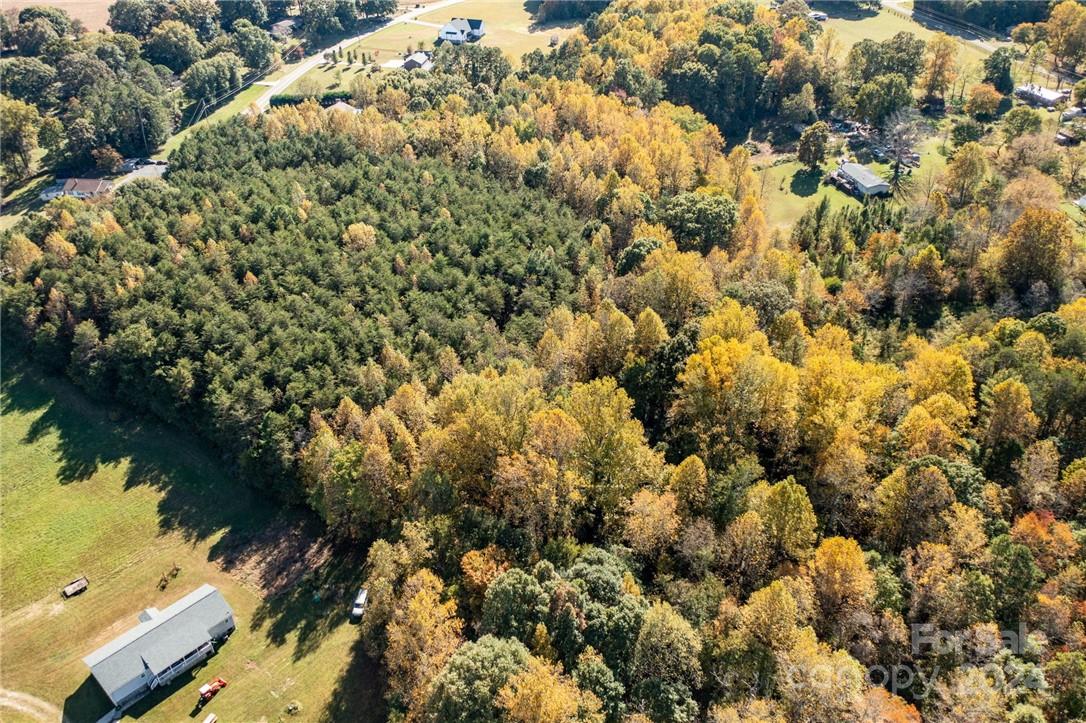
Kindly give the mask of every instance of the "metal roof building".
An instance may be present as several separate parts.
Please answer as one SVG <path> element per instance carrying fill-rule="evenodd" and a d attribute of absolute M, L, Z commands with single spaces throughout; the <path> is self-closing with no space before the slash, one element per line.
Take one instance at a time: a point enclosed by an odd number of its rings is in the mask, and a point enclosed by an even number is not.
<path fill-rule="evenodd" d="M 214 653 L 216 643 L 228 636 L 236 627 L 232 610 L 218 590 L 205 583 L 160 612 L 156 607 L 145 610 L 139 615 L 139 624 L 84 658 L 94 677 L 115 706 L 122 708 L 134 702 L 149 691 L 167 683 Z"/>
<path fill-rule="evenodd" d="M 890 184 L 864 165 L 856 163 L 842 163 L 839 170 L 851 181 L 859 192 L 864 195 L 871 195 L 884 194 L 890 192 Z"/>

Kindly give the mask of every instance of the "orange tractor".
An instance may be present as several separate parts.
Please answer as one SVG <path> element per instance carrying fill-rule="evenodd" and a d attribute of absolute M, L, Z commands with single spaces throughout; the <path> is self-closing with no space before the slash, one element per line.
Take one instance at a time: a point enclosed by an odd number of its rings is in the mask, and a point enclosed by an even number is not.
<path fill-rule="evenodd" d="M 200 700 L 198 704 L 201 707 L 207 703 L 223 688 L 227 686 L 227 681 L 220 677 L 217 677 L 209 683 L 202 685 L 199 689 Z"/>

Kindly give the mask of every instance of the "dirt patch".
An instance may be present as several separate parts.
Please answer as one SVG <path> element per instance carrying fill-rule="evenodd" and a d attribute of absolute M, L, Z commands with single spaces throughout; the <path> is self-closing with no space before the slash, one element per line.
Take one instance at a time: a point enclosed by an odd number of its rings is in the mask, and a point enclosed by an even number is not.
<path fill-rule="evenodd" d="M 63 602 L 51 596 L 20 608 L 4 618 L 7 625 L 22 624 L 43 617 L 54 617 L 62 612 L 64 608 Z"/>
<path fill-rule="evenodd" d="M 55 723 L 61 720 L 62 714 L 59 708 L 48 702 L 29 694 L 0 688 L 0 708 L 6 708 L 20 713 L 34 720 L 51 723 Z"/>
<path fill-rule="evenodd" d="M 288 523 L 284 521 L 274 523 L 256 535 L 242 542 L 227 544 L 220 550 L 213 550 L 214 561 L 222 570 L 240 583 L 258 591 L 265 597 L 272 597 L 291 588 L 306 574 L 321 567 L 332 558 L 332 546 L 329 540 L 320 535 L 313 524 Z"/>

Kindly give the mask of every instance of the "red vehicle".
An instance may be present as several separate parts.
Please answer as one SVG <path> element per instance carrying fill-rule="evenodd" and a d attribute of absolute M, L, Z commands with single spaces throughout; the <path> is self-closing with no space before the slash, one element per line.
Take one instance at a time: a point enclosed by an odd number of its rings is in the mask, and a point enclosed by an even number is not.
<path fill-rule="evenodd" d="M 199 705 L 203 705 L 210 701 L 221 689 L 227 686 L 227 681 L 219 677 L 217 677 L 210 682 L 199 687 L 200 701 Z"/>

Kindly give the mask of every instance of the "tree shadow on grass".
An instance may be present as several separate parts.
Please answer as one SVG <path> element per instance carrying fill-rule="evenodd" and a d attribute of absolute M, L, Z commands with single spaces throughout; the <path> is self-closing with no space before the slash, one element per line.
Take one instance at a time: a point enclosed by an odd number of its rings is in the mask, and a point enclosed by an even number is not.
<path fill-rule="evenodd" d="M 801 197 L 808 197 L 814 195 L 818 191 L 822 175 L 818 169 L 814 170 L 804 168 L 797 170 L 793 175 L 789 187 L 790 192 L 795 195 Z"/>
<path fill-rule="evenodd" d="M 226 536 L 256 532 L 276 515 L 277 509 L 233 478 L 189 435 L 149 419 L 134 416 L 107 404 L 91 401 L 71 384 L 59 378 L 46 376 L 26 363 L 11 358 L 10 352 L 3 359 L 3 381 L 0 385 L 0 404 L 5 412 L 38 413 L 21 442 L 31 445 L 50 435 L 57 437 L 53 451 L 59 463 L 58 480 L 64 485 L 85 481 L 103 468 L 125 465 L 125 490 L 147 485 L 163 493 L 158 509 L 161 532 L 180 532 L 188 542 L 197 543 L 225 530 Z"/>
<path fill-rule="evenodd" d="M 601 11 L 606 8 L 609 0 L 592 0 L 593 8 L 582 17 L 557 18 L 543 22 L 539 22 L 536 17 L 541 0 L 525 0 L 522 7 L 532 18 L 529 27 L 530 31 L 537 32 L 560 28 L 565 29 L 579 27 L 590 14 Z"/>
<path fill-rule="evenodd" d="M 22 442 L 30 445 L 50 435 L 56 439 L 52 452 L 57 459 L 59 484 L 79 484 L 104 468 L 125 465 L 125 490 L 148 485 L 162 494 L 158 504 L 159 534 L 174 533 L 193 545 L 217 536 L 207 558 L 236 579 L 260 589 L 264 598 L 251 620 L 252 629 L 263 629 L 270 642 L 279 647 L 296 631 L 295 660 L 314 652 L 324 637 L 346 622 L 347 603 L 360 578 L 364 550 L 334 548 L 324 537 L 323 527 L 309 511 L 278 504 L 265 493 L 250 488 L 224 471 L 225 465 L 211 457 L 199 442 L 183 432 L 89 399 L 66 380 L 47 376 L 8 352 L 1 361 L 0 406 L 4 413 L 37 414 Z"/>
<path fill-rule="evenodd" d="M 283 645 L 292 632 L 296 637 L 292 657 L 297 662 L 315 651 L 322 640 L 348 621 L 351 604 L 361 581 L 364 558 L 363 549 L 343 545 L 333 547 L 322 540 L 314 545 L 303 540 L 298 552 L 289 552 L 280 558 L 283 562 L 282 571 L 270 573 L 287 583 L 263 600 L 254 612 L 249 623 L 251 631 L 262 631 L 270 642 L 277 646 Z"/>
<path fill-rule="evenodd" d="M 808 4 L 813 9 L 825 12 L 830 17 L 854 21 L 874 17 L 880 12 L 878 4 L 861 5 L 849 2 L 840 2 L 836 0 L 814 0 Z"/>
<path fill-rule="evenodd" d="M 54 183 L 54 175 L 47 171 L 42 171 L 27 180 L 18 187 L 5 189 L 6 192 L 0 200 L 0 212 L 7 214 L 17 214 L 32 210 L 36 210 L 44 206 L 45 202 L 39 198 L 40 193 Z"/>
<path fill-rule="evenodd" d="M 338 680 L 325 709 L 317 720 L 321 723 L 337 723 L 341 721 L 351 721 L 361 723 L 368 723 L 386 720 L 388 715 L 384 698 L 385 680 L 381 674 L 379 665 L 365 653 L 360 638 L 351 649 L 351 661 Z"/>

